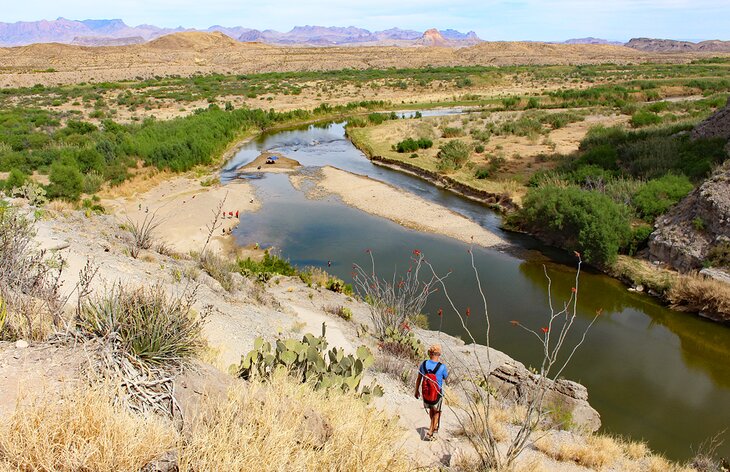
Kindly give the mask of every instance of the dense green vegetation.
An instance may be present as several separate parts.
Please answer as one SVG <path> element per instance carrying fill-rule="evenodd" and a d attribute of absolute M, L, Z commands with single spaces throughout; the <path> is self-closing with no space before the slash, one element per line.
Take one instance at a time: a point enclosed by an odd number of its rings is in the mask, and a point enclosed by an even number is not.
<path fill-rule="evenodd" d="M 620 248 L 627 244 L 631 235 L 627 208 L 616 203 L 608 197 L 597 192 L 588 191 L 575 186 L 561 187 L 553 185 L 546 185 L 531 191 L 526 198 L 519 216 L 521 223 L 531 228 L 539 235 L 547 240 L 579 251 L 587 262 L 597 264 L 605 264 L 614 262 Z"/>
<path fill-rule="evenodd" d="M 105 180 L 116 185 L 129 177 L 128 170 L 140 160 L 146 165 L 179 172 L 188 170 L 197 165 L 209 165 L 233 141 L 245 132 L 340 113 L 345 113 L 382 106 L 382 102 L 357 102 L 344 106 L 331 107 L 324 104 L 312 111 L 297 110 L 286 112 L 241 109 L 225 111 L 216 106 L 199 110 L 191 115 L 166 121 L 148 119 L 138 124 L 121 125 L 111 120 L 103 120 L 100 126 L 73 119 L 70 114 L 45 110 L 20 108 L 0 111 L 0 172 L 11 172 L 13 185 L 36 171 L 49 175 L 50 183 L 47 190 L 50 197 L 76 201 L 82 193 L 94 193 Z"/>
<path fill-rule="evenodd" d="M 437 156 L 439 160 L 437 166 L 440 171 L 449 171 L 461 168 L 467 161 L 471 152 L 470 146 L 466 143 L 458 139 L 449 141 L 441 147 Z"/>

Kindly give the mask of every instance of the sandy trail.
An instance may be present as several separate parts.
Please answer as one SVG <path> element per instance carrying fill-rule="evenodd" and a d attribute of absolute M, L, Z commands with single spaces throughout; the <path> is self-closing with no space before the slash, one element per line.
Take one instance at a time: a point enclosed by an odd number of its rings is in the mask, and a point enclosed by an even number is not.
<path fill-rule="evenodd" d="M 388 219 L 408 228 L 444 235 L 468 243 L 473 243 L 485 247 L 494 247 L 508 244 L 503 239 L 467 218 L 440 205 L 433 203 L 384 183 L 328 166 L 321 169 L 321 177 L 316 184 L 318 190 L 337 195 L 347 204 L 366 212 Z"/>
<path fill-rule="evenodd" d="M 164 181 L 146 192 L 127 198 L 120 198 L 103 202 L 104 204 L 120 214 L 122 218 L 128 217 L 133 221 L 143 221 L 145 217 L 153 214 L 162 223 L 155 231 L 156 237 L 178 252 L 185 253 L 201 250 L 209 234 L 208 226 L 212 223 L 214 214 L 225 197 L 223 208 L 226 217 L 218 222 L 222 225 L 217 228 L 209 245 L 210 249 L 220 252 L 230 245 L 230 236 L 223 236 L 223 230 L 236 226 L 241 220 L 234 215 L 258 210 L 260 205 L 255 198 L 255 191 L 249 183 L 241 181 L 232 182 L 224 186 L 203 187 L 200 180 L 187 177 L 175 177 Z"/>

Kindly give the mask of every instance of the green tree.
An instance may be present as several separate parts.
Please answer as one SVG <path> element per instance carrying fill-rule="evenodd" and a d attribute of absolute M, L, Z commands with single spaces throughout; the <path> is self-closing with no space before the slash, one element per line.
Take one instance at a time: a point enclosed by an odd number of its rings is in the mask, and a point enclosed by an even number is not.
<path fill-rule="evenodd" d="M 459 169 L 466 163 L 471 153 L 471 149 L 469 145 L 463 141 L 456 139 L 448 142 L 441 147 L 437 157 L 440 159 L 437 167 L 441 171 L 447 171 Z"/>

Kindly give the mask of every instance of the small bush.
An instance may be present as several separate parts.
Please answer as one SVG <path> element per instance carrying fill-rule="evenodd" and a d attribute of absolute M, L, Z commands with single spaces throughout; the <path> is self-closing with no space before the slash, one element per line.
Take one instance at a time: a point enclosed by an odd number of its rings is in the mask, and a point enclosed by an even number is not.
<path fill-rule="evenodd" d="M 644 110 L 639 110 L 632 115 L 630 122 L 632 127 L 637 128 L 652 125 L 658 124 L 662 122 L 662 118 L 658 115 L 650 111 Z"/>
<path fill-rule="evenodd" d="M 341 305 L 333 305 L 329 306 L 326 306 L 322 308 L 326 312 L 348 321 L 352 320 L 352 311 L 348 308 Z"/>
<path fill-rule="evenodd" d="M 440 160 L 437 166 L 440 171 L 447 171 L 459 169 L 466 163 L 471 153 L 471 149 L 464 141 L 458 140 L 451 140 L 442 146 L 437 156 Z"/>
<path fill-rule="evenodd" d="M 481 166 L 476 169 L 475 174 L 475 178 L 480 179 L 485 179 L 489 178 L 491 174 L 491 169 L 487 166 Z"/>
<path fill-rule="evenodd" d="M 478 154 L 480 154 L 484 152 L 485 148 L 482 144 L 479 144 L 475 146 L 474 151 Z"/>
<path fill-rule="evenodd" d="M 221 257 L 208 251 L 206 251 L 200 258 L 200 268 L 217 281 L 218 281 L 223 289 L 230 292 L 235 289 L 235 284 L 231 274 L 236 268 L 234 265 Z"/>
<path fill-rule="evenodd" d="M 22 187 L 28 180 L 28 176 L 19 169 L 17 168 L 12 168 L 7 179 L 5 182 L 5 189 L 7 193 L 10 193 L 13 189 Z"/>
<path fill-rule="evenodd" d="M 464 131 L 462 128 L 446 127 L 442 129 L 442 137 L 445 138 L 452 138 L 464 136 Z"/>
<path fill-rule="evenodd" d="M 296 268 L 288 261 L 276 255 L 272 254 L 268 251 L 265 251 L 262 261 L 255 261 L 250 258 L 243 260 L 237 260 L 238 270 L 243 276 L 254 276 L 264 283 L 269 280 L 275 275 L 293 276 L 297 274 Z"/>
<path fill-rule="evenodd" d="M 639 225 L 631 230 L 631 234 L 625 252 L 632 256 L 645 247 L 649 237 L 653 231 L 653 227 L 649 225 Z"/>

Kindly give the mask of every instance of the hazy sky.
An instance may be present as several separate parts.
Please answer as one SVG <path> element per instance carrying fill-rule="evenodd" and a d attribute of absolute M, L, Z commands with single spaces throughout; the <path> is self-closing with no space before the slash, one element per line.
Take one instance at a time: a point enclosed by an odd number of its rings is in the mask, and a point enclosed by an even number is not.
<path fill-rule="evenodd" d="M 297 25 L 355 26 L 376 30 L 397 26 L 421 31 L 432 27 L 476 31 L 481 38 L 489 40 L 557 40 L 589 36 L 620 40 L 641 36 L 681 39 L 730 39 L 730 0 L 368 0 L 120 0 L 35 0 L 5 1 L 0 14 L 0 21 L 8 22 L 53 19 L 60 16 L 71 19 L 93 19 L 120 18 L 130 25 L 146 23 L 170 27 L 180 26 L 202 28 L 216 24 L 286 31 Z"/>

